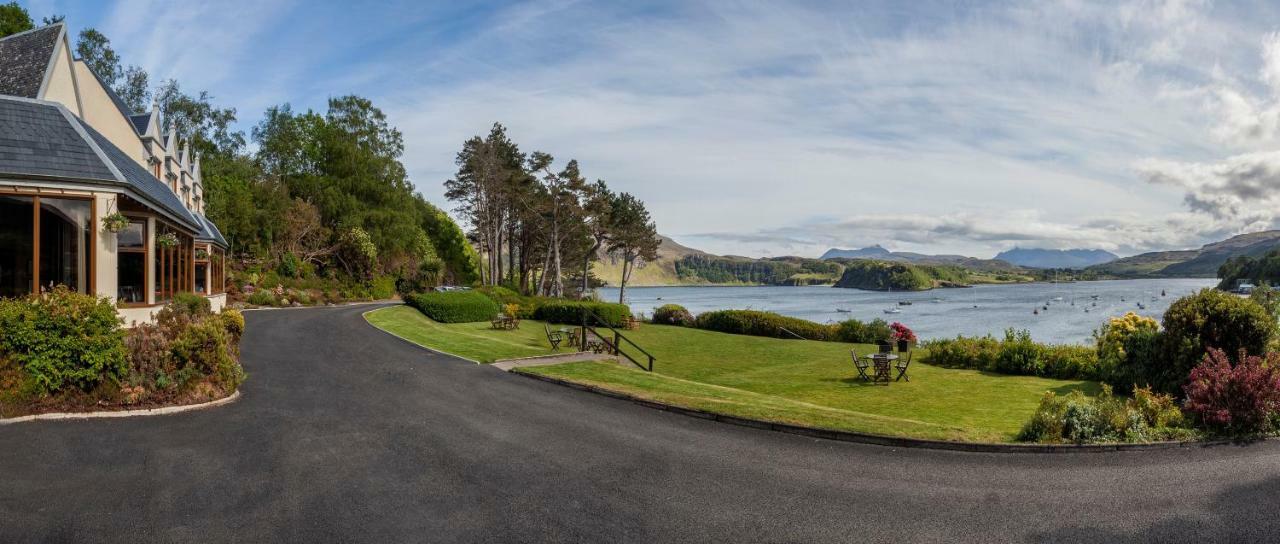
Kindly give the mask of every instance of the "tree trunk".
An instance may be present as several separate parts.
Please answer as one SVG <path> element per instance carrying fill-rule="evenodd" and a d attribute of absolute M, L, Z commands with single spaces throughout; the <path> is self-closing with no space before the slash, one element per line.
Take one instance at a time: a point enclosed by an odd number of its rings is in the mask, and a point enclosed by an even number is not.
<path fill-rule="evenodd" d="M 624 257 L 622 272 L 619 290 L 619 304 L 625 304 L 625 290 L 626 284 L 629 278 L 630 260 Z"/>

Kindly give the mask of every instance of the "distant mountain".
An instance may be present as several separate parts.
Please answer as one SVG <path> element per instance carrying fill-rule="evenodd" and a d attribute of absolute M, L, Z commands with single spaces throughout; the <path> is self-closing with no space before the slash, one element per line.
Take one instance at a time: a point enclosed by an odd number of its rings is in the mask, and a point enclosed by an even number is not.
<path fill-rule="evenodd" d="M 1226 240 L 1205 245 L 1199 249 L 1145 253 L 1088 268 L 1102 274 L 1131 277 L 1139 276 L 1190 277 L 1216 277 L 1218 268 L 1230 258 L 1241 255 L 1257 257 L 1275 249 L 1280 249 L 1280 230 L 1272 230 L 1235 236 Z"/>
<path fill-rule="evenodd" d="M 675 262 L 689 256 L 700 256 L 711 257 L 711 254 L 684 246 L 665 236 L 660 236 L 661 242 L 657 251 L 658 257 L 655 261 L 644 263 L 633 271 L 629 285 L 636 286 L 654 286 L 682 284 L 675 267 Z M 593 264 L 592 274 L 614 287 L 620 283 L 622 262 L 602 251 L 600 255 L 600 260 Z"/>
<path fill-rule="evenodd" d="M 891 256 L 893 253 L 877 244 L 869 247 L 858 249 L 844 249 L 832 248 L 828 250 L 819 258 L 823 260 L 842 258 L 851 259 L 884 259 Z"/>
<path fill-rule="evenodd" d="M 1108 251 L 1097 249 L 1072 249 L 1064 250 L 1050 249 L 1016 248 L 1004 251 L 995 256 L 995 259 L 1030 268 L 1061 268 L 1080 269 L 1113 261 L 1120 257 Z"/>

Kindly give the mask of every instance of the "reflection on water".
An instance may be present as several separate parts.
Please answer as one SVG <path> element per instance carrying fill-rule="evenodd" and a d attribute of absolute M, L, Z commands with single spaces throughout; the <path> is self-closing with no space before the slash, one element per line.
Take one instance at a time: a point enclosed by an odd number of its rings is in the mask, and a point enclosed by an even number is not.
<path fill-rule="evenodd" d="M 1044 283 L 1005 285 L 982 285 L 966 289 L 941 289 L 919 292 L 877 292 L 825 287 L 628 287 L 627 302 L 635 312 L 650 314 L 655 307 L 668 303 L 680 304 L 694 313 L 720 309 L 753 309 L 770 311 L 820 322 L 838 321 L 849 318 L 900 321 L 911 327 L 923 338 L 951 337 L 959 334 L 970 335 L 1001 334 L 1004 329 L 1011 327 L 1029 330 L 1038 341 L 1082 343 L 1090 341 L 1092 332 L 1108 317 L 1132 311 L 1159 319 L 1173 300 L 1217 283 L 1215 279 L 1145 279 L 1067 283 Z M 617 288 L 602 288 L 599 294 L 604 300 L 617 301 Z M 886 313 L 885 309 L 895 309 L 899 313 Z"/>

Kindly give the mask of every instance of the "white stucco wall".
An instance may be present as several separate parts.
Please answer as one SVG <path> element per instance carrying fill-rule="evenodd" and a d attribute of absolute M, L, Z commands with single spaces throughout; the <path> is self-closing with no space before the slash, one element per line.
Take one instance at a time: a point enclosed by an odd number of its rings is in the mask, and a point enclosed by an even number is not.
<path fill-rule="evenodd" d="M 118 263 L 117 240 L 116 235 L 102 228 L 101 218 L 115 211 L 114 201 L 117 195 L 109 193 L 96 193 L 94 199 L 94 203 L 98 224 L 92 226 L 96 229 L 96 243 L 94 259 L 96 264 L 95 277 L 95 284 L 98 297 L 108 297 L 115 302 L 118 292 Z"/>
<path fill-rule="evenodd" d="M 80 98 L 83 108 L 82 119 L 145 168 L 149 169 L 146 163 L 146 153 L 143 144 L 129 121 L 114 104 L 107 92 L 93 75 L 87 65 L 81 61 L 75 61 L 74 64 L 77 84 L 80 92 Z"/>
<path fill-rule="evenodd" d="M 65 39 L 58 42 L 53 68 L 49 74 L 49 80 L 41 99 L 57 102 L 62 104 L 78 117 L 82 114 L 77 96 L 76 83 L 72 70 L 73 63 L 70 50 Z"/>

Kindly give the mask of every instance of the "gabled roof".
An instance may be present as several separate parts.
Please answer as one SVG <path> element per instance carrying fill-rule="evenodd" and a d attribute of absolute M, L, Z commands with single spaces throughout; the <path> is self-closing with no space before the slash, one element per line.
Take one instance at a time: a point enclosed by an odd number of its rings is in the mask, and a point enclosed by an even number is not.
<path fill-rule="evenodd" d="M 199 242 L 210 242 L 227 250 L 229 246 L 219 229 L 213 223 L 205 217 L 197 215 L 196 217 L 201 223 L 204 228 L 195 238 Z"/>
<path fill-rule="evenodd" d="M 129 116 L 129 119 L 136 133 L 140 136 L 145 136 L 151 116 L 150 112 L 149 113 L 139 114 Z"/>
<path fill-rule="evenodd" d="M 49 181 L 122 186 L 152 207 L 197 233 L 203 230 L 203 223 L 192 214 L 168 187 L 93 128 L 83 123 L 62 105 L 55 102 L 0 96 L 0 177 L 21 178 Z"/>
<path fill-rule="evenodd" d="M 131 121 L 134 114 L 132 110 L 114 90 L 111 86 L 106 83 L 83 59 L 77 57 L 76 62 L 85 64 L 86 71 L 93 75 L 95 79 L 108 96 L 120 114 Z"/>
<path fill-rule="evenodd" d="M 0 95 L 17 96 L 27 98 L 37 98 L 49 69 L 57 43 L 63 32 L 64 25 L 60 23 L 8 36 L 0 40 Z"/>

